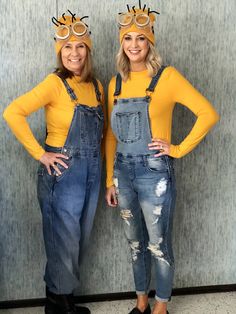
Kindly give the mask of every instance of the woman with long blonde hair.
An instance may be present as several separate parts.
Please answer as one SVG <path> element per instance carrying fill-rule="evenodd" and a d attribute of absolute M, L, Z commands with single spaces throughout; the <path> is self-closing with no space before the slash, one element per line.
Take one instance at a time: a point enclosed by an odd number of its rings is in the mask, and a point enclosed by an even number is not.
<path fill-rule="evenodd" d="M 174 273 L 174 259 L 171 240 L 173 216 L 176 196 L 174 171 L 174 159 L 182 157 L 194 149 L 212 127 L 219 119 L 218 115 L 212 106 L 174 67 L 162 65 L 161 60 L 154 47 L 155 43 L 154 29 L 155 15 L 159 13 L 142 6 L 139 0 L 139 8 L 128 8 L 128 12 L 119 14 L 118 18 L 120 41 L 121 46 L 117 56 L 117 68 L 119 73 L 109 83 L 108 110 L 109 122 L 106 141 L 107 187 L 106 199 L 109 206 L 115 207 L 119 205 L 121 217 L 123 221 L 125 234 L 131 250 L 132 262 L 137 299 L 137 304 L 129 314 L 152 313 L 148 300 L 149 285 L 151 277 L 151 254 L 154 258 L 155 266 L 155 285 L 156 289 L 155 302 L 152 314 L 167 314 L 167 303 L 171 297 Z M 171 137 L 172 115 L 175 103 L 180 103 L 188 108 L 198 117 L 189 135 L 178 145 L 171 144 Z"/>

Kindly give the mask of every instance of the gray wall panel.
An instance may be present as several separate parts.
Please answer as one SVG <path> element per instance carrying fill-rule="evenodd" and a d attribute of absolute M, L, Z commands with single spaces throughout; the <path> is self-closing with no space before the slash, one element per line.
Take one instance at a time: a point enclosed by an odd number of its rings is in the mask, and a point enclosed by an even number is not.
<path fill-rule="evenodd" d="M 0 300 L 31 298 L 38 297 L 44 286 L 42 281 L 45 259 L 41 228 L 41 217 L 36 196 L 36 173 L 38 164 L 29 156 L 15 139 L 1 118 L 1 177 L 5 179 L 1 181 L 0 220 L 1 225 L 0 232 Z M 50 37 L 50 31 L 51 23 L 47 13 L 56 14 L 56 1 L 44 1 L 40 2 L 27 0 L 23 1 L 11 1 L 0 1 L 1 13 L 1 18 L 3 25 L 0 41 L 0 62 L 1 112 L 16 97 L 32 88 L 43 79 L 45 75 L 54 68 L 54 52 L 50 40 L 44 40 Z M 32 128 L 38 139 L 42 141 L 45 135 L 45 128 L 43 120 L 43 112 L 41 111 L 32 115 L 29 119 Z"/>
<path fill-rule="evenodd" d="M 156 25 L 157 46 L 165 63 L 176 66 L 214 105 L 221 116 L 220 124 L 212 131 L 198 148 L 182 159 L 176 161 L 176 170 L 178 197 L 174 225 L 174 245 L 176 261 L 175 287 L 186 287 L 204 285 L 227 284 L 236 283 L 236 247 L 235 226 L 236 222 L 235 205 L 235 118 L 234 98 L 235 92 L 235 71 L 236 63 L 235 24 L 236 4 L 234 0 L 226 0 L 216 4 L 213 0 L 207 1 L 179 0 L 158 2 L 153 0 L 144 2 L 161 12 Z M 24 1 L 0 0 L 0 14 L 3 27 L 0 39 L 0 62 L 1 112 L 11 100 L 30 89 L 43 79 L 47 73 L 53 70 L 55 63 L 51 17 L 57 13 L 62 14 L 67 8 L 82 15 L 89 15 L 88 23 L 92 32 L 94 63 L 97 74 L 106 89 L 110 78 L 115 73 L 114 60 L 118 45 L 118 35 L 115 23 L 116 13 L 125 9 L 127 1 L 98 1 L 93 0 L 85 1 L 42 1 L 28 0 Z M 5 300 L 43 297 L 44 291 L 43 274 L 45 259 L 41 228 L 41 217 L 36 198 L 36 174 L 37 164 L 24 150 L 11 134 L 1 119 L 0 130 L 1 175 L 0 200 L 0 300 Z M 82 266 L 81 287 L 78 292 L 84 294 L 119 292 L 134 290 L 128 246 L 124 238 L 118 210 L 107 208 L 104 201 L 105 188 L 103 184 L 89 251 Z M 178 143 L 190 130 L 195 119 L 189 111 L 178 105 L 174 111 L 173 142 Z M 33 130 L 39 140 L 43 142 L 44 134 L 43 111 L 32 115 L 29 120 Z M 133 5 L 139 2 L 135 0 L 129 3 Z"/>

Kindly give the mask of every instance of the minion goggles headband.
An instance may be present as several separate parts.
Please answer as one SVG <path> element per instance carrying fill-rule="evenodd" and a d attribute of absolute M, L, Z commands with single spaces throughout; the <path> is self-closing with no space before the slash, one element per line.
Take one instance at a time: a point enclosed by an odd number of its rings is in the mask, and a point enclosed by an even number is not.
<path fill-rule="evenodd" d="M 88 34 L 88 29 L 86 25 L 82 22 L 78 21 L 79 22 L 76 22 L 70 26 L 65 25 L 61 25 L 56 29 L 55 36 L 57 40 L 65 40 L 69 38 L 72 34 L 76 36 L 77 37 L 81 37 L 87 34 Z"/>
<path fill-rule="evenodd" d="M 119 13 L 118 18 L 118 23 L 119 27 L 124 28 L 129 26 L 134 23 L 135 23 L 137 27 L 142 28 L 144 28 L 148 25 L 150 25 L 150 19 L 149 14 L 152 13 L 160 14 L 159 12 L 155 11 L 151 11 L 149 7 L 146 14 L 145 10 L 146 6 L 146 3 L 142 9 L 141 2 L 141 0 L 139 0 L 139 10 L 141 10 L 145 13 L 141 13 L 136 14 L 135 6 L 132 7 L 133 13 L 130 9 L 129 5 L 127 3 L 128 12 L 126 13 Z"/>
<path fill-rule="evenodd" d="M 86 36 L 90 34 L 90 32 L 88 30 L 88 26 L 86 23 L 82 22 L 82 19 L 87 18 L 89 17 L 87 16 L 83 16 L 85 17 L 80 18 L 80 21 L 76 21 L 76 19 L 75 14 L 74 14 L 68 10 L 68 11 L 72 16 L 72 23 L 71 25 L 67 25 L 62 22 L 58 20 L 54 17 L 53 16 L 52 21 L 57 27 L 55 33 L 55 40 L 64 40 L 68 39 L 71 35 L 73 35 L 79 38 L 83 36 Z M 65 19 L 64 14 L 65 16 L 65 12 L 61 17 Z M 73 21 L 73 20 L 75 20 L 74 24 Z"/>

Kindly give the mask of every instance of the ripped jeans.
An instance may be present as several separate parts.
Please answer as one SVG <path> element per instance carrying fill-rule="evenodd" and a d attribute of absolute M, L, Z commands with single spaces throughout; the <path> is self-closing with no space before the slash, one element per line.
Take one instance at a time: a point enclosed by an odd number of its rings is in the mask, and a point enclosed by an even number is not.
<path fill-rule="evenodd" d="M 162 156 L 157 158 L 152 156 L 142 155 L 137 156 L 129 155 L 125 156 L 117 152 L 115 163 L 114 176 L 114 181 L 117 191 L 121 217 L 123 219 L 125 234 L 131 250 L 132 262 L 136 292 L 138 294 L 148 294 L 151 275 L 151 254 L 154 258 L 155 264 L 155 276 L 156 300 L 163 302 L 170 300 L 172 290 L 174 271 L 174 260 L 171 241 L 173 215 L 176 195 L 173 163 L 173 159 L 168 156 Z"/>

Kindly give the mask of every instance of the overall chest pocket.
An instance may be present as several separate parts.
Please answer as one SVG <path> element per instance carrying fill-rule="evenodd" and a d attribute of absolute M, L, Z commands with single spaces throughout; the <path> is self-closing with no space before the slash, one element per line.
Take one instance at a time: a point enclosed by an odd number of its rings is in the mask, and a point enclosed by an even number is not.
<path fill-rule="evenodd" d="M 115 121 L 116 133 L 119 140 L 124 143 L 133 143 L 141 139 L 141 112 L 127 112 L 121 113 L 117 112 L 116 114 L 115 112 Z"/>

